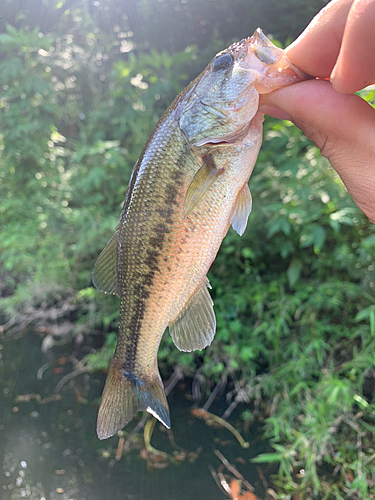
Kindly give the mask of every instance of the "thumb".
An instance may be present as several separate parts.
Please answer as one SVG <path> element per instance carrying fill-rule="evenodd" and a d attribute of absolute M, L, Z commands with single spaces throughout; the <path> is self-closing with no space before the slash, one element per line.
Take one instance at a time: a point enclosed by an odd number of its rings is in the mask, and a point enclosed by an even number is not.
<path fill-rule="evenodd" d="M 330 83 L 326 81 L 313 80 L 292 85 L 266 95 L 261 95 L 260 108 L 261 113 L 292 120 L 320 150 L 322 155 L 328 159 L 343 181 L 358 207 L 375 223 L 375 111 L 366 101 L 355 95 L 343 95 L 335 91 Z"/>

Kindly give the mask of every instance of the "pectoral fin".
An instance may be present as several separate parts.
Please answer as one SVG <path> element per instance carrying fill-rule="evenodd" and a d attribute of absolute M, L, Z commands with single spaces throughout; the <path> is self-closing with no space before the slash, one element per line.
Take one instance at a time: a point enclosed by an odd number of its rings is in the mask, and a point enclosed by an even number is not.
<path fill-rule="evenodd" d="M 104 249 L 99 256 L 94 266 L 94 269 L 92 275 L 92 281 L 97 289 L 104 293 L 111 294 L 116 294 L 118 290 L 117 271 L 117 259 L 118 237 L 118 232 L 116 231 L 113 237 L 109 241 Z"/>
<path fill-rule="evenodd" d="M 185 196 L 183 217 L 185 220 L 196 205 L 204 196 L 217 177 L 222 174 L 225 170 L 216 168 L 213 158 L 209 157 L 203 164 L 194 177 L 190 184 Z"/>
<path fill-rule="evenodd" d="M 246 228 L 248 218 L 251 212 L 252 206 L 252 200 L 250 191 L 247 182 L 240 191 L 237 197 L 236 203 L 231 218 L 231 224 L 234 230 L 241 236 L 244 232 Z"/>
<path fill-rule="evenodd" d="M 207 288 L 209 286 L 208 279 L 202 286 L 192 297 L 188 303 L 175 320 L 169 326 L 169 330 L 173 340 L 177 348 L 182 351 L 186 351 L 201 350 L 210 345 L 214 337 L 216 328 L 216 320 L 213 308 L 213 302 Z"/>

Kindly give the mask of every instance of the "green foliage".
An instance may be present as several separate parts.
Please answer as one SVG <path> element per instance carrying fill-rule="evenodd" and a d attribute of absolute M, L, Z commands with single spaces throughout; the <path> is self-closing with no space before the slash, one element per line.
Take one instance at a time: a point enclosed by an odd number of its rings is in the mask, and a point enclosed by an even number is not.
<path fill-rule="evenodd" d="M 0 62 L 0 84 L 5 90 L 0 101 L 0 122 L 2 151 L 0 159 L 0 176 L 4 194 L 0 201 L 2 236 L 0 244 L 0 265 L 4 271 L 3 286 L 9 296 L 1 302 L 7 313 L 16 314 L 27 290 L 36 290 L 43 281 L 79 290 L 90 285 L 93 262 L 115 229 L 131 171 L 148 135 L 166 107 L 181 87 L 181 80 L 187 81 L 195 55 L 193 47 L 174 55 L 150 53 L 137 57 L 131 54 L 127 60 L 115 60 L 99 93 L 94 87 L 101 81 L 102 69 L 91 56 L 87 44 L 90 32 L 83 41 L 80 33 L 76 33 L 77 43 L 71 35 L 57 42 L 43 37 L 38 31 L 16 30 L 8 25 L 6 34 L 0 34 L 4 49 Z M 94 80 L 92 89 L 87 90 L 84 84 L 89 70 L 89 79 Z M 87 60 L 87 67 L 77 64 L 75 53 Z M 91 94 L 91 100 L 87 100 L 87 93 Z M 24 71 L 19 71 L 20 64 Z"/>
<path fill-rule="evenodd" d="M 373 396 L 375 352 L 375 230 L 354 204 L 336 174 L 299 130 L 284 121 L 266 120 L 262 151 L 250 182 L 254 205 L 247 230 L 241 239 L 231 228 L 209 274 L 217 319 L 217 335 L 210 348 L 198 353 L 180 353 L 166 334 L 159 349 L 159 362 L 163 369 L 180 363 L 187 374 L 195 374 L 199 364 L 208 392 L 223 374 L 234 373 L 248 396 L 265 418 L 265 435 L 271 442 L 275 452 L 257 457 L 256 462 L 274 462 L 280 465 L 276 480 L 281 498 L 336 498 L 373 499 L 375 480 L 374 456 L 375 404 Z M 1 237 L 0 242 L 0 307 L 7 320 L 33 308 L 54 308 L 63 296 L 76 310 L 75 331 L 91 334 L 96 330 L 106 334 L 103 348 L 85 359 L 92 370 L 107 368 L 115 346 L 119 299 L 102 295 L 91 286 L 91 271 L 96 258 L 115 230 L 130 174 L 150 131 L 179 90 L 201 70 L 216 49 L 227 44 L 215 38 L 205 52 L 189 47 L 170 55 L 160 40 L 160 50 L 139 51 L 130 30 L 108 29 L 107 10 L 101 17 L 78 1 L 50 3 L 53 36 L 41 33 L 31 12 L 8 23 L 0 35 L 0 186 Z M 241 414 L 245 426 L 255 417 L 250 406 Z M 298 8 L 292 14 L 295 30 L 303 28 Z M 375 89 L 362 93 L 369 102 L 375 102 Z M 254 12 L 259 17 L 264 5 L 253 3 Z M 208 7 L 195 5 L 200 14 Z M 276 8 L 267 21 L 271 27 Z"/>
<path fill-rule="evenodd" d="M 117 340 L 117 333 L 107 333 L 105 341 L 100 356 L 94 353 L 87 355 L 85 359 L 91 371 L 100 370 L 106 370 L 114 354 L 115 349 Z"/>

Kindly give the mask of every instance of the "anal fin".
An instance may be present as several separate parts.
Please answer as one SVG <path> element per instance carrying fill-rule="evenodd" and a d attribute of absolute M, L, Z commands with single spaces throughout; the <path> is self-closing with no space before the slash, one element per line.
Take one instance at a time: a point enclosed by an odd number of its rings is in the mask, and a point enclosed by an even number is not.
<path fill-rule="evenodd" d="M 233 229 L 241 236 L 244 232 L 246 228 L 248 218 L 251 212 L 252 206 L 252 199 L 250 191 L 247 183 L 246 182 L 238 194 L 236 202 L 231 218 L 231 224 Z"/>
<path fill-rule="evenodd" d="M 163 385 L 158 372 L 151 380 L 138 378 L 132 374 L 127 374 L 116 367 L 115 363 L 112 362 L 108 374 L 99 409 L 97 423 L 97 434 L 100 439 L 107 439 L 123 428 L 128 423 L 129 423 L 138 411 L 147 411 L 155 417 L 168 428 L 170 428 L 170 421 L 168 405 L 165 394 Z"/>
<path fill-rule="evenodd" d="M 185 307 L 176 318 L 169 326 L 169 331 L 176 346 L 179 350 L 189 352 L 195 350 L 201 350 L 210 345 L 214 337 L 216 329 L 216 320 L 213 308 L 213 302 L 207 288 L 208 279 L 202 286 L 191 298 Z"/>
<path fill-rule="evenodd" d="M 117 269 L 118 236 L 117 230 L 104 249 L 100 254 L 94 266 L 94 269 L 92 275 L 92 280 L 96 288 L 103 293 L 116 294 L 118 290 Z"/>

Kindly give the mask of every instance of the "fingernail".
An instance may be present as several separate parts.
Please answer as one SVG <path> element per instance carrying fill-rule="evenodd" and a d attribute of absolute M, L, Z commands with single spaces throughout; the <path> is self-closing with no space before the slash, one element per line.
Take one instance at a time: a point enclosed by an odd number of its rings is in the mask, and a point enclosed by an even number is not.
<path fill-rule="evenodd" d="M 335 78 L 337 75 L 337 63 L 336 63 L 330 75 L 330 81 L 333 85 L 334 82 L 333 82 Z"/>
<path fill-rule="evenodd" d="M 350 82 L 344 81 L 341 74 L 340 76 L 340 71 L 338 68 L 338 64 L 337 62 L 333 69 L 330 76 L 330 81 L 334 89 L 338 92 L 342 94 L 350 94 L 352 93 L 356 90 L 350 89 Z M 349 90 L 348 87 L 348 82 L 349 84 Z"/>
<path fill-rule="evenodd" d="M 263 104 L 259 107 L 259 111 L 264 114 L 266 114 L 279 119 L 292 121 L 292 120 L 289 114 L 282 110 L 276 107 L 265 104 Z"/>

